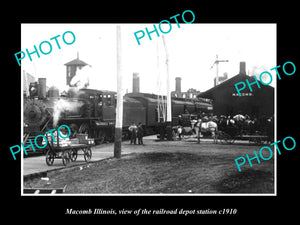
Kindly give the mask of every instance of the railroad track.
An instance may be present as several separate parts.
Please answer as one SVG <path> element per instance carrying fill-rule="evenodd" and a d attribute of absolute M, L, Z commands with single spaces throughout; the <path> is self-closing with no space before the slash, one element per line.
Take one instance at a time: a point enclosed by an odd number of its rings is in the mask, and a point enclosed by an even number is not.
<path fill-rule="evenodd" d="M 23 194 L 60 194 L 64 193 L 67 185 L 66 185 L 62 188 L 24 188 L 23 190 Z"/>

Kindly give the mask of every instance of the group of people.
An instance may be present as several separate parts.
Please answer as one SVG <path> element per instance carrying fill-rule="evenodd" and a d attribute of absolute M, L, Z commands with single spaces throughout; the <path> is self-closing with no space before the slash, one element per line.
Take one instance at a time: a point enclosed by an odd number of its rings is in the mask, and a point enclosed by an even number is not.
<path fill-rule="evenodd" d="M 203 114 L 201 115 L 195 115 L 195 117 L 183 118 L 179 116 L 178 126 L 173 127 L 173 135 L 174 139 L 178 135 L 179 140 L 181 140 L 182 136 L 187 134 L 188 135 L 195 134 L 200 144 L 200 137 L 210 135 L 213 137 L 214 142 L 217 142 L 217 137 L 218 131 L 222 131 L 234 136 L 236 134 L 249 134 L 247 135 L 256 134 L 261 134 L 266 135 L 273 139 L 274 135 L 274 117 L 265 117 L 263 116 L 259 118 L 255 117 L 251 118 L 249 115 L 245 115 L 239 114 L 232 116 L 231 115 L 225 116 L 224 115 L 218 116 L 211 114 Z M 138 145 L 144 145 L 143 142 L 144 130 L 141 122 L 137 125 L 133 121 L 131 125 L 128 129 L 130 134 L 130 144 L 136 144 L 138 138 Z"/>
<path fill-rule="evenodd" d="M 197 135 L 199 143 L 201 135 L 209 132 L 215 141 L 216 135 L 219 130 L 231 134 L 229 135 L 240 134 L 247 134 L 249 135 L 258 133 L 266 135 L 272 138 L 274 134 L 273 135 L 274 126 L 273 121 L 273 117 L 267 117 L 263 116 L 259 117 L 251 117 L 248 115 L 243 115 L 239 113 L 233 116 L 232 115 L 224 116 L 225 115 L 218 116 L 211 114 L 207 114 L 203 113 L 202 115 L 198 115 L 193 118 L 191 117 L 189 121 L 189 125 L 183 122 L 183 118 L 179 117 L 179 123 L 177 127 L 177 133 L 180 140 L 183 133 L 189 133 L 189 130 Z"/>
<path fill-rule="evenodd" d="M 135 144 L 136 146 L 136 139 L 138 139 L 138 144 L 140 145 L 144 145 L 143 142 L 143 136 L 144 132 L 141 121 L 137 126 L 133 121 L 131 125 L 128 129 L 130 133 L 130 144 Z"/>
<path fill-rule="evenodd" d="M 249 135 L 257 133 L 266 135 L 272 138 L 274 135 L 274 120 L 273 116 L 269 117 L 264 116 L 256 117 L 251 117 L 247 115 L 238 114 L 234 116 L 221 116 L 218 120 L 218 125 L 221 131 L 222 130 L 232 130 L 242 135 L 243 134 L 247 134 Z"/>

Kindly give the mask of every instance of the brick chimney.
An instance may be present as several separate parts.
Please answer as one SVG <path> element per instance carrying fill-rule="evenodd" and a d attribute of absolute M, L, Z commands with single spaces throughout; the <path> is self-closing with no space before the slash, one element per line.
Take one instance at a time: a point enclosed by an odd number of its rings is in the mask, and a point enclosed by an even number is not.
<path fill-rule="evenodd" d="M 243 74 L 246 75 L 246 63 L 244 62 L 240 62 L 240 70 L 239 74 Z"/>
<path fill-rule="evenodd" d="M 139 93 L 140 91 L 139 76 L 139 74 L 137 73 L 133 73 L 133 78 L 132 89 L 132 93 Z"/>
<path fill-rule="evenodd" d="M 176 77 L 175 79 L 176 83 L 175 92 L 180 93 L 181 93 L 181 77 Z"/>

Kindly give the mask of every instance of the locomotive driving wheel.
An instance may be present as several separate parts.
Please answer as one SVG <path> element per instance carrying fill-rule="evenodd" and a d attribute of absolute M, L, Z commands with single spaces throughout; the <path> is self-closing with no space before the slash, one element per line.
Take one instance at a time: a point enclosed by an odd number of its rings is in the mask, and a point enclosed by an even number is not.
<path fill-rule="evenodd" d="M 97 144 L 103 144 L 106 138 L 106 136 L 105 132 L 104 132 L 101 130 L 99 130 L 97 136 L 96 140 L 95 140 Z"/>
<path fill-rule="evenodd" d="M 85 122 L 81 124 L 78 131 L 80 133 L 84 133 L 89 134 L 90 128 L 88 123 Z"/>
<path fill-rule="evenodd" d="M 76 137 L 76 135 L 78 132 L 79 128 L 77 124 L 73 123 L 72 123 L 68 125 L 71 130 L 71 138 Z"/>

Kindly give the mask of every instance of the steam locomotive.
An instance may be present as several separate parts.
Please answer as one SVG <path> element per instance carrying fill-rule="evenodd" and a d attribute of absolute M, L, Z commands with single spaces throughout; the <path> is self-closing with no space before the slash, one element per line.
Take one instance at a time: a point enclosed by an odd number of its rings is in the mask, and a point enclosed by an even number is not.
<path fill-rule="evenodd" d="M 31 83 L 29 89 L 29 96 L 25 96 L 24 101 L 24 114 L 23 119 L 25 136 L 32 136 L 46 131 L 62 124 L 68 125 L 71 129 L 72 136 L 76 136 L 77 133 L 86 133 L 90 138 L 94 138 L 96 144 L 108 141 L 113 141 L 114 137 L 114 132 L 116 112 L 116 92 L 103 90 L 70 88 L 68 92 L 59 95 L 58 89 L 53 87 L 48 90 L 48 94 L 46 94 L 46 88 L 45 81 L 40 78 L 39 82 Z M 141 122 L 145 129 L 145 134 L 154 134 L 161 119 L 158 112 L 158 99 L 157 95 L 145 93 L 127 93 L 123 99 L 123 133 L 124 139 L 128 134 L 128 128 L 132 122 L 138 123 Z M 176 125 L 178 116 L 187 112 L 191 114 L 198 114 L 202 112 L 208 112 L 212 110 L 212 105 L 204 100 L 196 99 L 172 98 L 172 111 L 173 125 Z"/>

